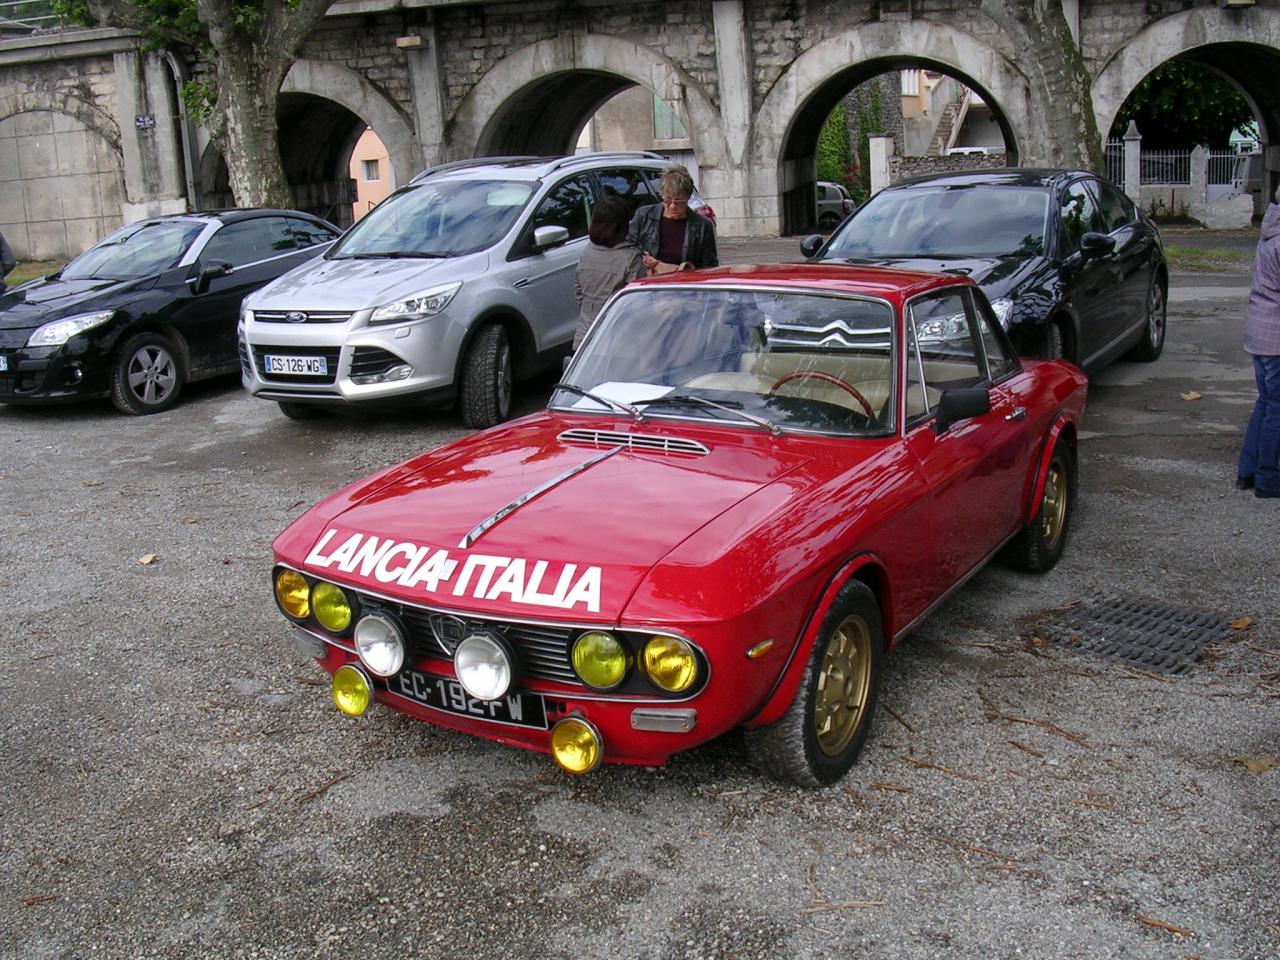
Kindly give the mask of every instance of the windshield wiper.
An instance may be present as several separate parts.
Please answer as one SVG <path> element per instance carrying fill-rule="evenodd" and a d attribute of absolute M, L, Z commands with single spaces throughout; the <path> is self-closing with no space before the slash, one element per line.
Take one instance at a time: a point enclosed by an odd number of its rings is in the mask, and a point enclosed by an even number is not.
<path fill-rule="evenodd" d="M 667 394 L 657 397 L 636 401 L 636 407 L 646 410 L 651 406 L 668 403 L 678 404 L 683 403 L 699 404 L 729 413 L 756 425 L 764 427 L 774 436 L 780 436 L 783 431 L 777 424 L 770 420 L 746 412 L 742 409 L 695 395 L 685 394 Z"/>
<path fill-rule="evenodd" d="M 373 259 L 441 259 L 448 258 L 449 254 L 432 252 L 404 251 L 387 251 L 383 252 L 367 252 L 337 256 L 333 259 L 358 259 L 362 260 Z"/>
<path fill-rule="evenodd" d="M 639 423 L 643 418 L 643 413 L 639 408 L 628 403 L 605 397 L 591 392 L 572 384 L 562 382 L 555 385 L 555 389 L 562 389 L 595 402 L 619 412 L 623 412 L 631 416 Z"/>

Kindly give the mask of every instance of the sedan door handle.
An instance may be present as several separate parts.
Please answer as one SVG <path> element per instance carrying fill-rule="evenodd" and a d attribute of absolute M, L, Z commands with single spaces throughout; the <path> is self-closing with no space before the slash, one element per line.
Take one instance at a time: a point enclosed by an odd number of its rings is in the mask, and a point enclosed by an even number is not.
<path fill-rule="evenodd" d="M 1015 408 L 1011 413 L 1005 416 L 1005 421 L 1019 421 L 1025 419 L 1026 415 L 1026 408 L 1020 406 Z"/>

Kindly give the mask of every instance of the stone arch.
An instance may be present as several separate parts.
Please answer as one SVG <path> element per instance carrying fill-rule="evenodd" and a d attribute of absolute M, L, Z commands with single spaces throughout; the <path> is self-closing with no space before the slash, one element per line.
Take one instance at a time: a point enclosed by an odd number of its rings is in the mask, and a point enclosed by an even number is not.
<path fill-rule="evenodd" d="M 498 134 L 505 120 L 524 119 L 522 152 L 562 152 L 572 149 L 572 138 L 594 111 L 616 93 L 634 84 L 652 90 L 657 96 L 679 106 L 700 166 L 714 166 L 722 163 L 725 151 L 719 113 L 698 83 L 671 60 L 645 46 L 612 36 L 574 31 L 524 47 L 495 64 L 464 97 L 449 122 L 447 155 L 449 159 L 508 152 L 513 141 Z M 538 110 L 538 117 L 529 117 L 530 108 Z M 536 147 L 555 142 L 554 148 Z"/>
<path fill-rule="evenodd" d="M 784 194 L 804 188 L 813 176 L 807 169 L 803 141 L 816 143 L 816 133 L 828 113 L 850 88 L 885 71 L 910 67 L 927 67 L 946 73 L 978 92 L 991 106 L 1002 129 L 1012 163 L 1020 159 L 1038 162 L 1047 149 L 1047 134 L 1038 130 L 1033 118 L 1035 97 L 1030 79 L 1002 52 L 947 23 L 915 20 L 867 23 L 826 40 L 805 51 L 782 74 L 766 96 L 756 117 L 749 170 L 750 217 L 780 225 Z"/>
<path fill-rule="evenodd" d="M 1149 73 L 1170 59 L 1188 59 L 1214 70 L 1234 83 L 1255 108 L 1264 142 L 1275 143 L 1280 137 L 1280 91 L 1273 79 L 1280 74 L 1280 9 L 1252 6 L 1243 8 L 1198 7 L 1163 18 L 1124 42 L 1105 64 L 1092 84 L 1092 99 L 1099 129 L 1105 137 L 1125 100 Z"/>
<path fill-rule="evenodd" d="M 32 90 L 0 98 L 0 122 L 22 113 L 33 112 L 46 112 L 59 113 L 72 117 L 92 131 L 103 137 L 115 152 L 123 158 L 120 129 L 114 118 L 97 106 L 82 99 L 52 90 Z"/>

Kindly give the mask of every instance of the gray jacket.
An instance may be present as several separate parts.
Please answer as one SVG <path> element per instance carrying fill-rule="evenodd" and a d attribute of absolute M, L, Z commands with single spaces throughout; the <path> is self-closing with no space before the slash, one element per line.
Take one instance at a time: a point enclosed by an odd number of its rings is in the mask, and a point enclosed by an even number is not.
<path fill-rule="evenodd" d="M 1244 330 L 1244 350 L 1257 356 L 1280 356 L 1280 203 L 1270 203 L 1265 213 L 1258 242 Z"/>
<path fill-rule="evenodd" d="M 645 270 L 640 250 L 626 240 L 613 247 L 601 246 L 589 240 L 580 260 L 575 276 L 575 295 L 580 307 L 579 320 L 572 348 L 577 349 L 604 304 L 613 293 L 630 281 L 644 275 Z"/>
<path fill-rule="evenodd" d="M 686 226 L 682 261 L 687 261 L 695 268 L 719 266 L 714 227 L 711 219 L 689 208 L 686 213 Z M 660 240 L 659 222 L 662 210 L 662 204 L 650 204 L 639 209 L 632 219 L 627 236 L 628 241 L 635 244 L 642 251 L 656 257 Z"/>
<path fill-rule="evenodd" d="M 6 287 L 3 277 L 13 270 L 16 265 L 16 258 L 1 233 L 0 236 L 0 292 L 4 291 Z"/>

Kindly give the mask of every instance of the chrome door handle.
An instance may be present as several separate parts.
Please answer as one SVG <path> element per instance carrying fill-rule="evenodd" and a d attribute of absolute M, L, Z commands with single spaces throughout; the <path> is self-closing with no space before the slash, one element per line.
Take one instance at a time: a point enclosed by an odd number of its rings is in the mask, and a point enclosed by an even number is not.
<path fill-rule="evenodd" d="M 1011 413 L 1005 416 L 1005 421 L 1019 421 L 1025 419 L 1026 415 L 1026 411 L 1025 407 L 1016 407 Z"/>

